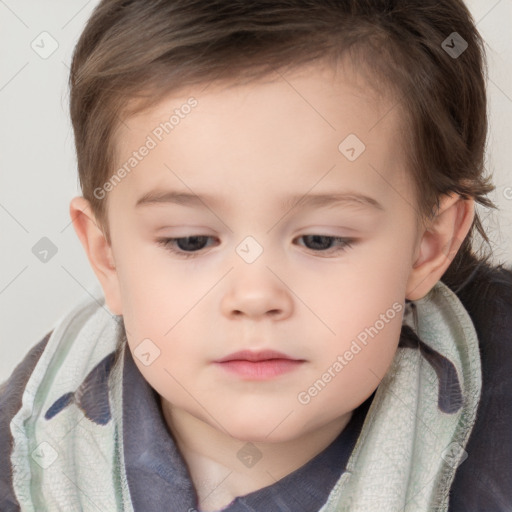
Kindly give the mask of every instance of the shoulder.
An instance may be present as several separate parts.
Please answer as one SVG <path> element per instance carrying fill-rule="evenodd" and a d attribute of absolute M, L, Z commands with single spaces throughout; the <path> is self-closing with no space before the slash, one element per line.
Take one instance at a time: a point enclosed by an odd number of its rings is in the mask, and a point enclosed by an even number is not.
<path fill-rule="evenodd" d="M 31 347 L 31 348 L 11 373 L 7 380 L 0 384 L 0 403 L 4 404 L 5 401 L 8 400 L 10 395 L 17 390 L 19 391 L 19 387 L 15 384 L 26 383 L 30 374 L 37 363 L 51 335 L 52 331 L 50 331 L 37 343 Z"/>
<path fill-rule="evenodd" d="M 26 384 L 43 351 L 47 344 L 52 331 L 50 331 L 38 343 L 34 345 L 15 368 L 7 380 L 0 385 L 0 460 L 9 462 L 11 453 L 13 440 L 9 426 L 12 419 L 21 407 L 21 401 Z M 10 464 L 0 464 L 0 488 L 2 491 L 0 495 L 0 510 L 5 511 L 19 511 L 19 505 L 15 497 L 12 486 L 12 476 Z"/>
<path fill-rule="evenodd" d="M 512 268 L 494 267 L 484 265 L 476 271 L 473 277 L 457 294 L 472 319 L 478 337 L 481 358 L 482 376 L 482 391 L 475 424 L 466 447 L 467 457 L 457 470 L 450 494 L 450 512 L 467 512 L 485 510 L 489 512 L 499 512 L 512 509 L 512 428 Z"/>
<path fill-rule="evenodd" d="M 474 273 L 463 287 L 457 294 L 468 310 L 475 321 L 486 326 L 490 326 L 492 321 L 498 320 L 501 322 L 512 322 L 512 266 L 507 267 L 501 265 L 497 267 L 493 267 L 488 265 L 483 265 L 475 269 Z"/>

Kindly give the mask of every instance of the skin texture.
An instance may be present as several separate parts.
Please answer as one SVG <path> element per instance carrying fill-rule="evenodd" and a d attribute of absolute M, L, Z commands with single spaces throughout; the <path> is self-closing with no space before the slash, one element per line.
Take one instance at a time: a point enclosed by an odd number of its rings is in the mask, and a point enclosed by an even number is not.
<path fill-rule="evenodd" d="M 395 101 L 377 96 L 349 66 L 335 70 L 317 64 L 243 86 L 212 83 L 174 93 L 157 106 L 125 121 L 117 135 L 118 162 L 125 162 L 161 122 L 193 96 L 199 102 L 108 195 L 108 219 L 112 240 L 109 246 L 84 197 L 73 198 L 69 209 L 74 226 L 105 293 L 107 305 L 112 313 L 123 316 L 131 352 L 146 338 L 161 352 L 148 367 L 134 356 L 139 371 L 160 396 L 165 420 L 188 466 L 199 497 L 201 511 L 225 507 L 233 498 L 270 485 L 306 463 L 332 442 L 349 421 L 353 410 L 372 394 L 389 367 L 398 345 L 403 309 L 396 313 L 379 331 L 307 404 L 297 399 L 350 348 L 352 340 L 394 306 L 425 296 L 444 273 L 472 224 L 475 203 L 455 195 L 442 198 L 440 212 L 427 229 L 419 225 L 411 180 L 402 151 L 401 117 Z M 294 371 L 261 381 L 234 376 L 212 362 L 238 350 L 269 348 L 305 361 Z M 350 191 L 374 197 L 383 206 L 383 211 L 356 204 L 306 207 L 283 205 L 288 196 Z M 218 202 L 203 200 L 203 207 L 161 203 L 136 207 L 137 199 L 156 188 L 217 196 Z M 195 246 L 186 239 L 174 249 L 197 253 L 186 260 L 156 242 L 158 237 L 210 236 L 206 244 Z M 337 147 L 350 134 L 356 134 L 367 148 L 352 162 Z M 237 253 L 247 236 L 253 237 L 263 252 L 250 264 Z M 247 468 L 236 455 L 250 441 L 262 453 L 258 464 Z M 315 242 L 305 234 L 354 238 L 352 247 L 340 247 L 330 239 Z"/>

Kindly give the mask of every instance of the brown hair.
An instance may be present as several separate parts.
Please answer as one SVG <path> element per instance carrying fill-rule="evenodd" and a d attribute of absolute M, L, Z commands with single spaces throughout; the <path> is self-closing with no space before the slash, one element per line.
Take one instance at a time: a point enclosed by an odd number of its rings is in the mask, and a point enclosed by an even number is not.
<path fill-rule="evenodd" d="M 247 82 L 314 61 L 337 62 L 347 51 L 358 70 L 392 95 L 406 114 L 408 161 L 416 192 L 416 205 L 421 219 L 431 219 L 439 206 L 439 196 L 452 191 L 490 208 L 497 208 L 486 195 L 495 188 L 484 174 L 484 155 L 487 132 L 486 71 L 484 44 L 469 12 L 462 0 L 428 0 L 420 2 L 404 0 L 205 0 L 102 0 L 94 10 L 74 50 L 70 76 L 70 109 L 75 138 L 80 185 L 110 243 L 110 238 L 106 216 L 106 201 L 95 196 L 94 191 L 109 179 L 115 168 L 115 133 L 123 119 L 157 103 L 167 95 L 186 86 L 220 80 L 230 84 Z M 449 287 L 462 286 L 476 265 L 486 261 L 490 255 L 477 259 L 474 251 L 473 236 L 476 230 L 490 247 L 489 241 L 476 211 L 472 228 L 442 279 Z M 459 56 L 450 55 L 443 44 L 455 32 L 468 44 Z"/>

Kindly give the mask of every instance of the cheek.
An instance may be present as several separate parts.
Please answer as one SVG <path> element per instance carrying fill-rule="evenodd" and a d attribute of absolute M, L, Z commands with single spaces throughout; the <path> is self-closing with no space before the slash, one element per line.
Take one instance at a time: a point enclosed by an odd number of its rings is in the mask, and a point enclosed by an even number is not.
<path fill-rule="evenodd" d="M 334 307 L 327 301 L 323 304 L 328 310 L 329 314 L 325 315 L 326 321 L 335 333 L 321 359 L 321 364 L 316 370 L 320 374 L 335 363 L 338 356 L 342 356 L 341 366 L 344 368 L 338 372 L 331 393 L 334 401 L 336 393 L 343 396 L 345 402 L 356 406 L 376 389 L 389 367 L 396 353 L 401 329 L 404 310 L 407 256 L 394 250 L 390 239 L 387 243 L 375 244 L 367 259 L 359 259 L 355 266 L 337 276 L 336 281 L 329 284 L 331 300 L 335 301 Z M 325 339 L 330 339 L 327 332 Z"/>
<path fill-rule="evenodd" d="M 337 324 L 338 331 L 344 333 L 344 344 L 347 350 L 355 355 L 346 354 L 352 358 L 350 365 L 356 373 L 354 379 L 360 378 L 367 386 L 372 384 L 376 387 L 386 371 L 395 354 L 399 339 L 405 305 L 405 280 L 399 263 L 396 259 L 380 267 L 378 272 L 368 272 L 361 276 L 362 283 L 354 289 L 343 310 L 343 320 Z"/>
<path fill-rule="evenodd" d="M 405 291 L 408 278 L 411 268 L 411 258 L 413 242 L 413 234 L 411 230 L 411 225 L 404 222 L 401 233 L 396 226 L 389 228 L 371 243 L 365 251 L 352 277 L 355 303 L 360 304 L 366 299 L 367 311 L 371 311 L 377 316 L 388 308 L 395 302 L 403 302 L 405 298 Z"/>
<path fill-rule="evenodd" d="M 315 369 L 313 378 L 305 386 L 319 386 L 322 390 L 315 399 L 319 414 L 327 421 L 333 413 L 333 403 L 337 413 L 349 411 L 357 407 L 373 393 L 386 373 L 396 353 L 401 327 L 401 313 L 398 313 L 389 323 L 382 325 L 368 324 L 353 337 L 348 337 L 336 347 L 332 346 L 330 353 Z"/>
<path fill-rule="evenodd" d="M 351 341 L 350 352 L 356 353 L 352 358 L 354 369 L 361 374 L 365 381 L 376 382 L 382 378 L 393 358 L 397 348 L 402 324 L 403 306 L 397 302 L 394 308 L 389 308 L 383 313 L 369 321 L 364 327 Z"/>
<path fill-rule="evenodd" d="M 144 324 L 158 326 L 172 322 L 175 315 L 184 315 L 184 310 L 198 293 L 194 294 L 193 286 L 187 286 L 186 279 L 180 266 L 172 263 L 167 256 L 164 248 L 159 247 L 147 240 L 131 244 L 126 243 L 129 236 L 119 239 L 117 248 L 118 276 L 123 304 L 123 315 L 127 321 L 136 319 Z"/>
<path fill-rule="evenodd" d="M 375 243 L 365 249 L 365 252 L 346 265 L 339 265 L 335 270 L 330 272 L 328 279 L 313 279 L 302 286 L 302 296 L 310 307 L 337 336 L 355 336 L 366 327 L 374 324 L 384 313 L 391 320 L 395 317 L 397 309 L 404 303 L 409 261 L 406 253 L 397 253 L 390 244 Z"/>

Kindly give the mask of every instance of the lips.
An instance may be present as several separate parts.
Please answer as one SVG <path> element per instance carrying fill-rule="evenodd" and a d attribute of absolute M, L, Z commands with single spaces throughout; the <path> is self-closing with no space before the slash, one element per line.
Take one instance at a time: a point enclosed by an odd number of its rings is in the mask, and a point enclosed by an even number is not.
<path fill-rule="evenodd" d="M 238 360 L 254 362 L 270 360 L 276 359 L 285 360 L 298 360 L 281 352 L 272 350 L 252 351 L 247 350 L 243 350 L 231 354 L 221 359 L 214 361 L 220 363 Z"/>
<path fill-rule="evenodd" d="M 224 371 L 238 379 L 257 381 L 272 379 L 291 372 L 301 367 L 305 360 L 299 359 L 295 359 L 283 353 L 271 350 L 252 351 L 246 350 L 236 352 L 214 362 L 219 367 Z"/>

